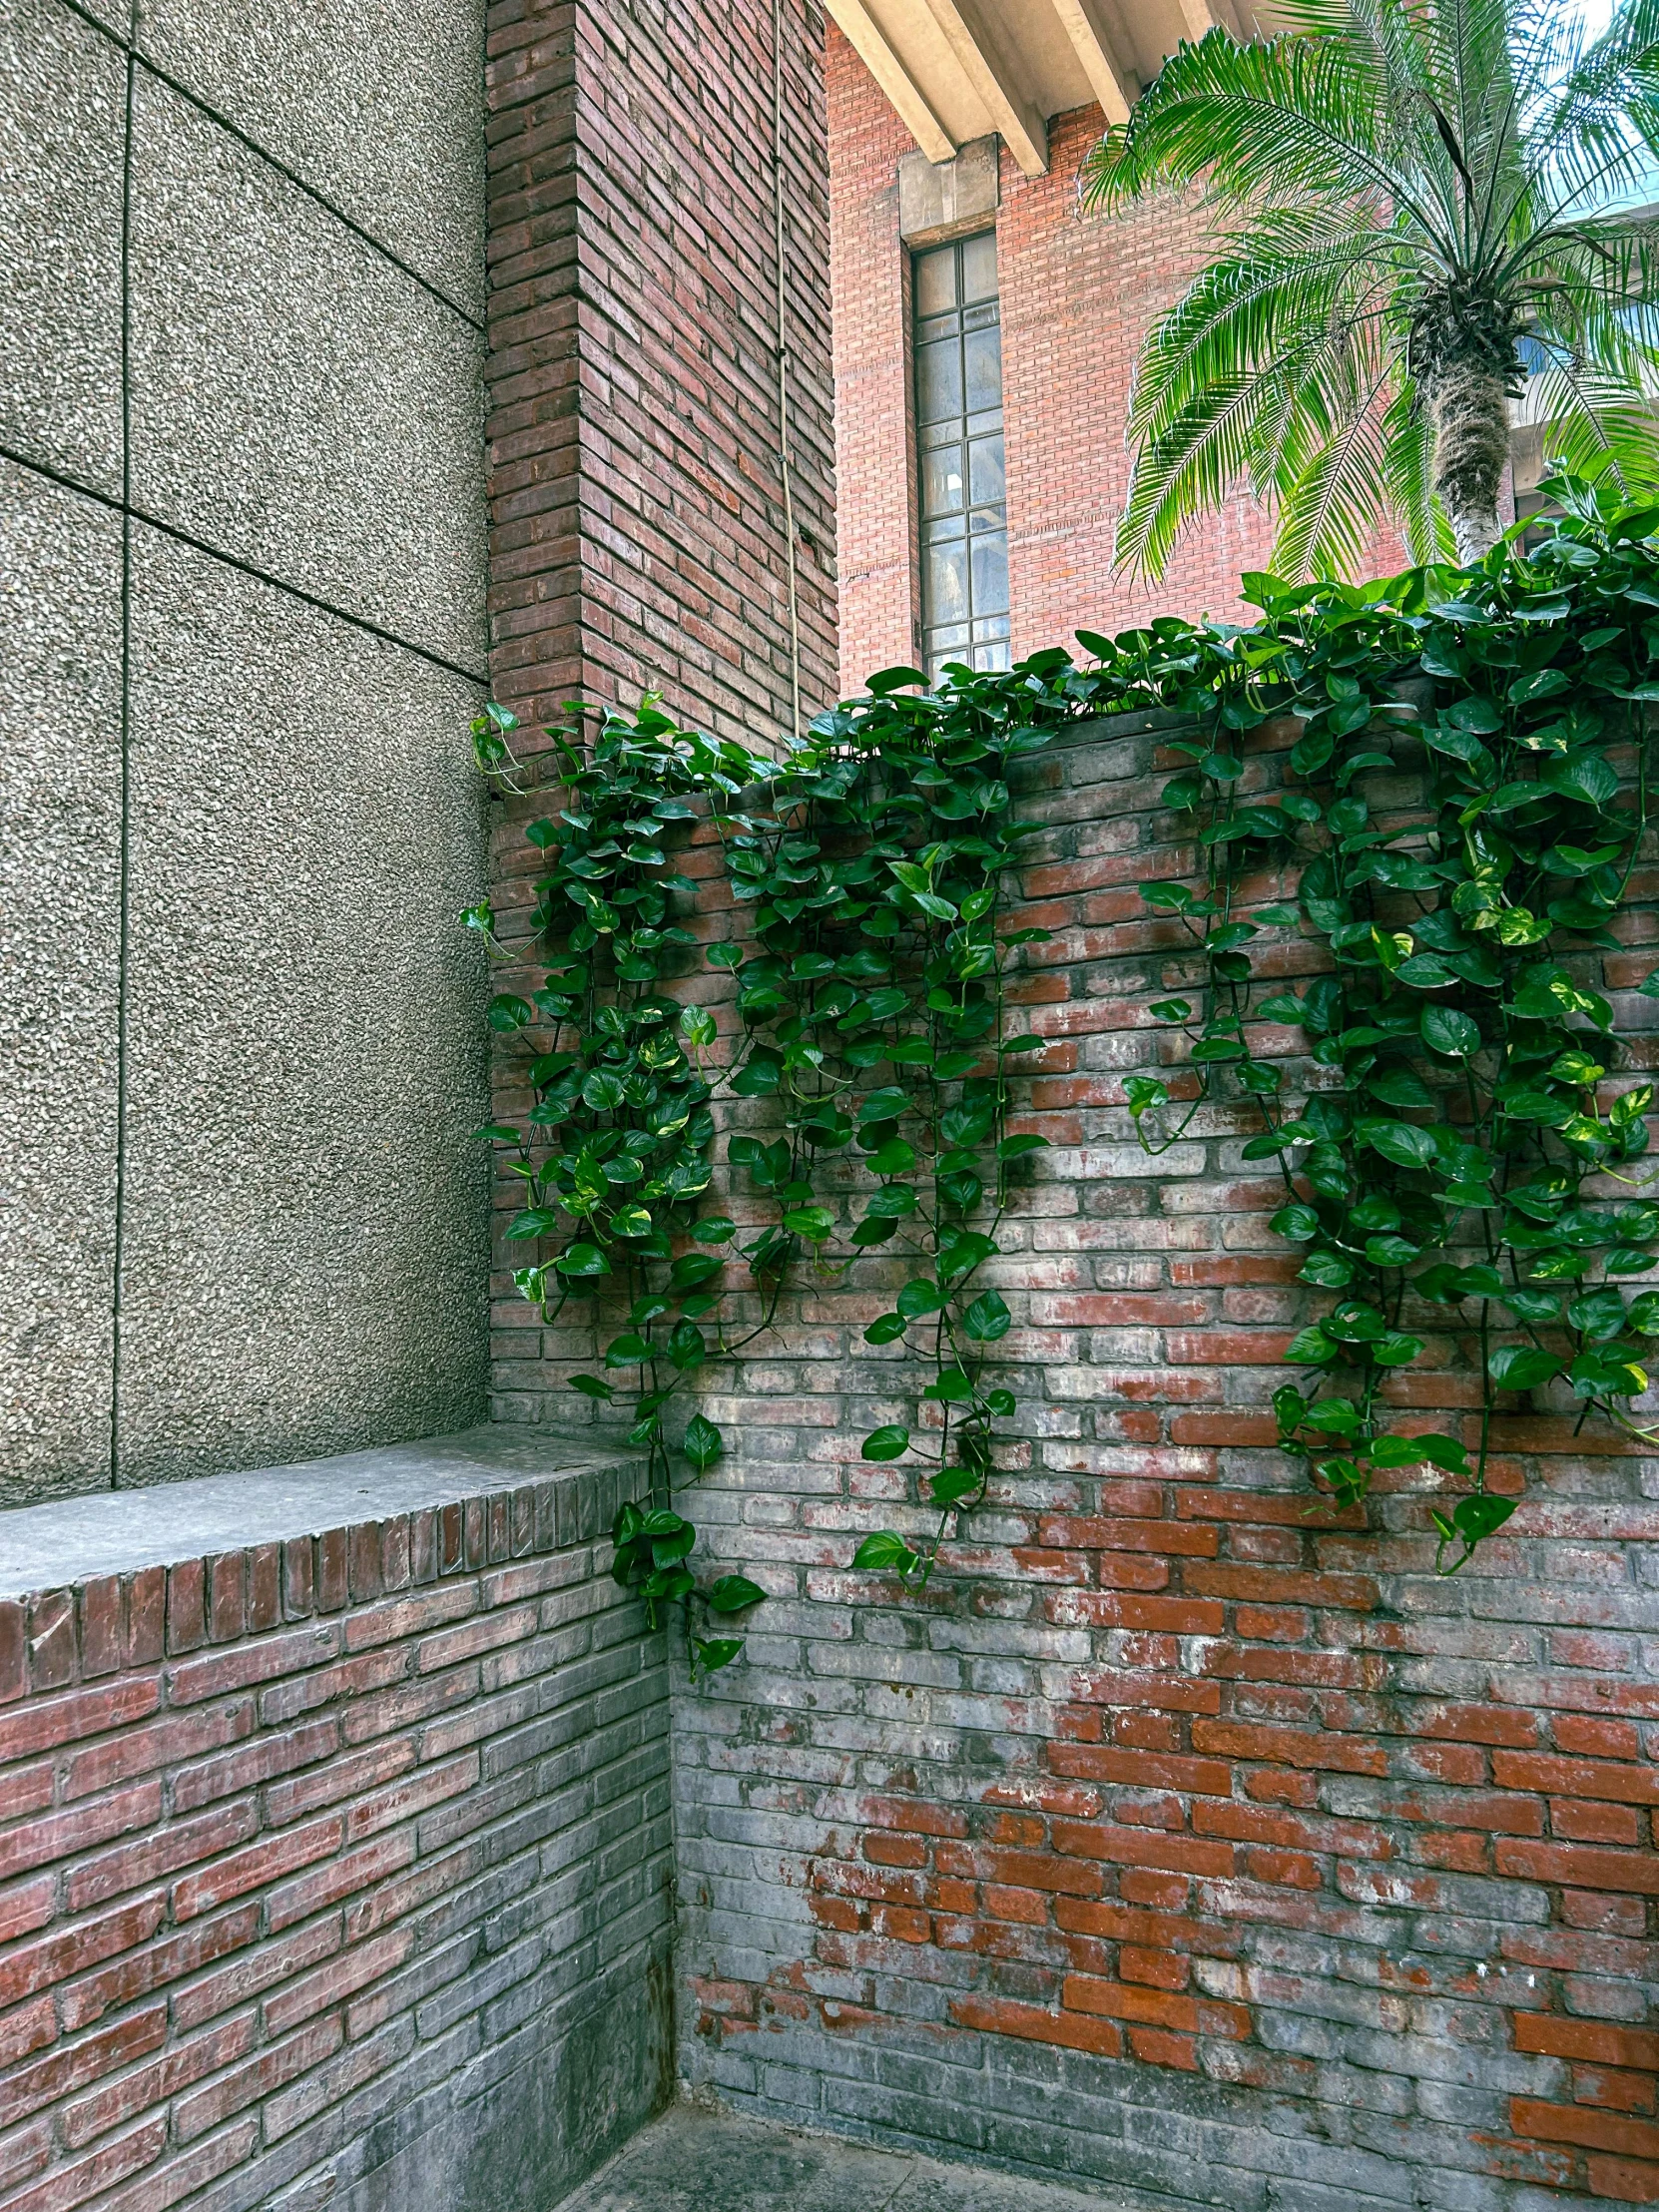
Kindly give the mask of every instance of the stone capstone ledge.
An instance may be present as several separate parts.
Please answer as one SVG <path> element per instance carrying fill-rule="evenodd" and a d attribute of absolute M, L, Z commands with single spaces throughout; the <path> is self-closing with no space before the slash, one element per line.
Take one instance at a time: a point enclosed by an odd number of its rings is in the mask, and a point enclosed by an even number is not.
<path fill-rule="evenodd" d="M 643 1478 L 643 1460 L 594 1437 L 545 1426 L 497 1423 L 418 1441 L 163 1486 L 74 1497 L 0 1512 L 0 1704 L 267 1630 L 493 1564 L 608 1537 L 618 1507 Z"/>

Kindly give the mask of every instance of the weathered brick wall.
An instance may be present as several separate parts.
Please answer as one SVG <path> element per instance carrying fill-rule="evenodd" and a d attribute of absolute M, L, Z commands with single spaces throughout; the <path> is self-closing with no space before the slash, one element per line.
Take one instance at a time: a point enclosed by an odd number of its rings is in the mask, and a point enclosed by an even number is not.
<path fill-rule="evenodd" d="M 779 275 L 774 226 L 772 8 L 769 0 L 672 7 L 650 0 L 496 0 L 489 10 L 488 86 L 493 679 L 498 695 L 538 722 L 577 697 L 635 699 L 660 688 L 689 723 L 773 740 L 789 723 L 792 683 L 776 327 Z M 829 355 L 828 193 L 822 74 L 823 15 L 815 0 L 790 0 L 784 11 L 786 274 L 790 427 L 804 718 L 818 711 L 834 691 L 834 535 Z"/>
<path fill-rule="evenodd" d="M 1088 107 L 1050 122 L 1050 173 L 1028 181 L 1003 149 L 996 225 L 1001 303 L 1012 630 L 1015 655 L 1070 640 L 1079 623 L 1111 632 L 1163 612 L 1237 619 L 1239 572 L 1268 565 L 1273 528 L 1243 491 L 1183 538 L 1160 585 L 1150 588 L 1111 574 L 1112 532 L 1127 493 L 1130 458 L 1124 430 L 1134 361 L 1151 320 L 1179 295 L 1207 255 L 1207 229 L 1191 208 L 1169 195 L 1111 219 L 1082 212 L 1077 199 L 1079 165 L 1104 128 L 1100 110 Z M 895 167 L 915 145 L 847 40 L 832 28 L 827 50 L 839 522 L 842 548 L 840 687 L 851 696 L 872 670 L 915 661 L 919 617 L 914 539 L 908 345 Z M 1384 574 L 1404 563 L 1390 533 L 1380 532 L 1368 572 Z"/>
<path fill-rule="evenodd" d="M 761 2111 L 939 2144 L 1112 2185 L 1129 2204 L 1220 2204 L 1239 2212 L 1410 2203 L 1450 2212 L 1659 2197 L 1654 2099 L 1659 1668 L 1653 1569 L 1659 1466 L 1551 1406 L 1504 1401 L 1493 1482 L 1528 1490 L 1514 1521 L 1455 1580 L 1435 1580 L 1421 1473 L 1382 1476 L 1367 1514 L 1332 1512 L 1271 1442 L 1280 1352 L 1317 1300 L 1266 1223 L 1282 1192 L 1239 1154 L 1248 1114 L 1219 1104 L 1157 1162 L 1134 1142 L 1120 1082 L 1168 1048 L 1145 1003 L 1196 980 L 1173 921 L 1147 916 L 1136 886 L 1193 867 L 1157 798 L 1174 758 L 1134 721 L 1060 748 L 1031 771 L 1048 828 L 1025 874 L 1026 918 L 1055 932 L 1025 955 L 1016 1014 L 1049 1040 L 1020 1121 L 1051 1138 L 1005 1230 L 997 1278 L 1016 1320 L 1001 1350 L 1022 1404 L 1005 1476 L 921 1598 L 848 1568 L 863 1531 L 930 1526 L 905 1466 L 863 1463 L 857 1442 L 879 1420 L 917 1421 L 915 1373 L 861 1334 L 912 1269 L 865 1253 L 843 1283 L 800 1279 L 772 1338 L 710 1379 L 706 1406 L 734 1445 L 694 1503 L 711 1558 L 744 1568 L 774 1594 L 750 1622 L 747 1661 L 676 1704 L 685 2068 Z M 611 1331 L 573 1308 L 567 1327 L 504 1339 L 512 1410 L 570 1415 L 563 1380 Z M 1472 1422 L 1474 1347 L 1460 1343 L 1384 1386 L 1425 1427 Z M 1624 1028 L 1644 1030 L 1656 916 L 1638 909 L 1603 969 Z M 734 928 L 713 853 L 697 849 L 711 934 Z M 1253 740 L 1250 788 L 1273 785 L 1287 730 Z M 1267 1030 L 1260 1044 L 1302 1082 L 1299 1032 Z M 1311 951 L 1287 943 L 1276 968 L 1301 973 Z"/>
<path fill-rule="evenodd" d="M 671 2083 L 667 1655 L 606 1574 L 608 1529 L 628 1468 L 475 1495 L 460 1503 L 0 1603 L 0 2194 L 8 2211 L 243 2212 L 280 2203 L 285 2212 L 540 2212 L 662 2103 Z"/>

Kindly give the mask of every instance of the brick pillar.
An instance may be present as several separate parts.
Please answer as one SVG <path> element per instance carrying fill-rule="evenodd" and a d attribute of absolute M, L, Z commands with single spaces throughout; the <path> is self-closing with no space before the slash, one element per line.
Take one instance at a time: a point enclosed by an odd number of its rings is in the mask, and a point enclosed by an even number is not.
<path fill-rule="evenodd" d="M 792 717 L 792 631 L 780 420 L 774 137 L 774 0 L 496 0 L 488 14 L 491 600 L 495 690 L 533 724 L 574 696 L 630 700 L 657 689 L 680 719 L 721 733 L 776 740 Z M 815 0 L 783 0 L 785 319 L 802 717 L 833 697 L 835 682 L 827 162 L 821 12 Z"/>

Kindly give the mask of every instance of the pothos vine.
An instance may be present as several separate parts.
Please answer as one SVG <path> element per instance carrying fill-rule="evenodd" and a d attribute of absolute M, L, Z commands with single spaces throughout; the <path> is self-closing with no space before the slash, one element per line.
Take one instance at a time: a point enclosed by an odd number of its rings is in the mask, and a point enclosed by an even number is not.
<path fill-rule="evenodd" d="M 1433 1517 L 1439 1570 L 1455 1571 L 1514 1508 L 1487 1485 L 1492 1416 L 1501 1396 L 1560 1381 L 1582 1405 L 1624 1424 L 1645 1383 L 1643 1341 L 1659 1335 L 1659 1291 L 1624 1299 L 1623 1281 L 1654 1269 L 1659 1210 L 1638 1173 L 1651 1087 L 1617 1079 L 1613 1008 L 1584 972 L 1623 904 L 1648 818 L 1647 711 L 1659 688 L 1659 513 L 1619 514 L 1603 492 L 1560 484 L 1565 514 L 1529 552 L 1510 541 L 1473 571 L 1419 570 L 1364 588 L 1245 579 L 1262 618 L 1249 628 L 1163 620 L 1115 639 L 1079 632 L 1089 663 L 1051 649 L 1000 675 L 884 670 L 784 761 L 679 730 L 653 701 L 633 717 L 582 706 L 528 767 L 512 751 L 513 716 L 493 704 L 472 728 L 479 763 L 505 793 L 551 801 L 524 831 L 539 854 L 527 942 L 504 945 L 487 902 L 466 915 L 501 957 L 540 972 L 538 987 L 493 998 L 491 1025 L 526 1044 L 522 1114 L 483 1130 L 525 1189 L 506 1236 L 538 1252 L 514 1280 L 546 1321 L 594 1291 L 623 1324 L 575 1390 L 627 1408 L 650 1483 L 617 1520 L 615 1573 L 649 1608 L 681 1605 L 693 1675 L 729 1664 L 743 1637 L 711 1633 L 765 1595 L 742 1574 L 698 1583 L 676 1470 L 696 1480 L 726 1448 L 704 1411 L 675 1415 L 702 1373 L 773 1329 L 784 1287 L 801 1268 L 833 1282 L 875 1250 L 898 1290 L 864 1336 L 920 1362 L 917 1426 L 884 1422 L 861 1440 L 863 1458 L 914 1465 L 938 1520 L 927 1539 L 866 1535 L 853 1564 L 924 1585 L 956 1516 L 981 1501 L 1017 1399 L 995 1357 L 1012 1315 L 983 1275 L 1036 1132 L 1011 1128 L 1013 1073 L 1042 1040 L 1013 1030 L 1005 983 L 1019 948 L 1047 932 L 1006 926 L 1009 872 L 1038 825 L 1018 817 L 1010 772 L 1065 724 L 1139 707 L 1178 709 L 1202 734 L 1171 741 L 1189 763 L 1163 794 L 1198 854 L 1197 879 L 1147 885 L 1148 905 L 1179 923 L 1195 980 L 1149 1006 L 1183 1072 L 1129 1077 L 1125 1099 L 1150 1153 L 1174 1144 L 1202 1110 L 1236 1094 L 1260 1120 L 1242 1155 L 1276 1164 L 1286 1195 L 1271 1227 L 1305 1252 L 1299 1277 L 1334 1300 L 1286 1353 L 1305 1378 L 1274 1393 L 1281 1443 L 1339 1503 L 1364 1499 L 1376 1470 L 1428 1463 L 1468 1488 Z M 1470 1348 L 1480 1390 L 1477 1439 L 1390 1427 L 1386 1379 L 1426 1358 L 1434 1321 Z M 685 922 L 697 885 L 671 862 L 670 843 L 708 815 L 743 931 L 706 946 Z M 1300 727 L 1281 790 L 1263 791 L 1242 739 L 1289 714 Z M 720 1132 L 751 1231 L 705 1209 Z M 1299 1028 L 1319 1076 L 1293 1109 L 1274 1048 Z M 1298 936 L 1301 992 L 1266 985 L 1256 959 Z M 707 970 L 734 978 L 737 1027 L 721 1041 Z"/>

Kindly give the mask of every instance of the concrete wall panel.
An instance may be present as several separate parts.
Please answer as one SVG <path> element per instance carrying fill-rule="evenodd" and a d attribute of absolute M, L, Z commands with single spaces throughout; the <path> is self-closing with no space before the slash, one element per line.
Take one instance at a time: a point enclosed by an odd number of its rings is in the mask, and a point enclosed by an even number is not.
<path fill-rule="evenodd" d="M 0 1500 L 99 1486 L 108 1480 L 115 1204 L 121 750 L 121 519 L 102 506 L 0 461 Z"/>
<path fill-rule="evenodd" d="M 142 527 L 134 549 L 128 1167 L 119 1481 L 169 1480 L 464 1424 L 482 1406 L 487 1161 L 468 1135 L 486 1115 L 481 958 L 456 916 L 483 886 L 480 802 L 465 735 L 475 696 L 458 678 Z"/>
<path fill-rule="evenodd" d="M 452 298 L 481 315 L 483 286 L 481 7 L 473 0 L 315 0 L 299 11 L 287 0 L 249 0 L 231 9 L 220 0 L 156 0 L 145 10 L 144 45 L 148 55 Z"/>
<path fill-rule="evenodd" d="M 156 80 L 141 77 L 134 123 L 132 250 L 132 461 L 134 502 L 258 567 L 452 661 L 479 666 L 484 648 L 480 336 L 473 326 L 343 227 L 276 171 Z"/>
<path fill-rule="evenodd" d="M 0 314 L 0 441 L 113 494 L 121 490 L 121 360 L 122 148 L 125 125 L 126 66 L 117 48 L 57 0 L 0 0 L 0 272 L 4 272 L 4 314 Z"/>

